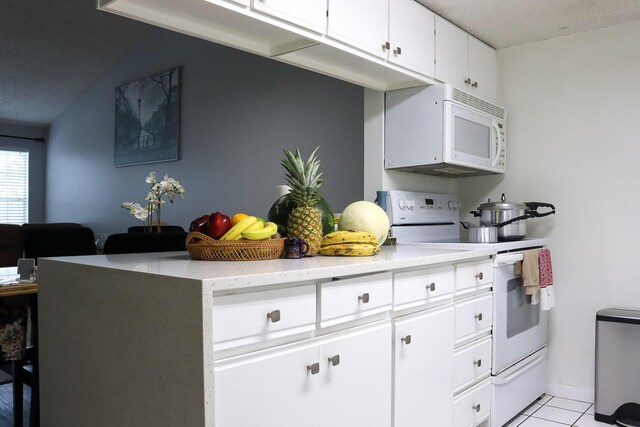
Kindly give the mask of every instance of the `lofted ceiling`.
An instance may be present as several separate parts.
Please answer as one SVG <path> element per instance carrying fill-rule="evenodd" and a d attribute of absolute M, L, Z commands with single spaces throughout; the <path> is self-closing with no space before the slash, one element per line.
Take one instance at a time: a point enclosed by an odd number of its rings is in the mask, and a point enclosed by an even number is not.
<path fill-rule="evenodd" d="M 95 0 L 4 0 L 1 7 L 0 20 L 0 121 L 48 125 L 103 74 L 129 49 L 141 40 L 152 27 L 95 9 Z M 495 48 L 502 48 L 640 20 L 640 0 L 417 0 L 432 10 Z"/>

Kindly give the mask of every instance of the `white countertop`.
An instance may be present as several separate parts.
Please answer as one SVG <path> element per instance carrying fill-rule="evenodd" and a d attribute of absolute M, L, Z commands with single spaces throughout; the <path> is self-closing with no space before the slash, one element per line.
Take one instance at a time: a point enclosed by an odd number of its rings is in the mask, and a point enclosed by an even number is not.
<path fill-rule="evenodd" d="M 264 261 L 192 261 L 187 252 L 167 252 L 159 253 L 62 257 L 38 260 L 40 263 L 57 262 L 71 263 L 101 268 L 121 270 L 188 279 L 200 280 L 212 286 L 214 291 L 220 291 L 322 279 L 379 272 L 490 256 L 497 252 L 493 249 L 487 248 L 472 250 L 462 250 L 424 247 L 419 245 L 404 245 L 400 244 L 394 247 L 385 247 L 377 255 L 369 257 L 332 257 L 320 256 L 297 259 L 283 259 Z"/>

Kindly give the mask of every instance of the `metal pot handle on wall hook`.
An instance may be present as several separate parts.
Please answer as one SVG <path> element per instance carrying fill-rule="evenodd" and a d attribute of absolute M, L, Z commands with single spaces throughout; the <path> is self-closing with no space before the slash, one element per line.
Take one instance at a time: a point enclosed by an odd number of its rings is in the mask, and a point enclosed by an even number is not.
<path fill-rule="evenodd" d="M 555 213 L 555 207 L 553 204 L 541 202 L 523 202 L 527 207 L 527 214 L 531 215 L 531 218 L 538 218 L 547 216 Z M 547 207 L 551 209 L 550 211 L 542 213 L 537 212 L 537 208 L 538 209 L 542 207 Z"/>

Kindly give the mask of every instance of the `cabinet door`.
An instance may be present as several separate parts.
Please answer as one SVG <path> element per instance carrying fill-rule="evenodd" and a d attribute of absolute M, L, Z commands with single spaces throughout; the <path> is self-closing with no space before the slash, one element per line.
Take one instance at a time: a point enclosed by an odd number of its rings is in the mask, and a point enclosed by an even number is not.
<path fill-rule="evenodd" d="M 469 37 L 468 41 L 469 51 L 469 75 L 471 79 L 471 93 L 490 102 L 495 102 L 497 97 L 497 77 L 496 64 L 497 62 L 496 51 L 473 37 Z"/>
<path fill-rule="evenodd" d="M 434 59 L 435 51 L 434 28 L 434 13 L 413 0 L 390 0 L 389 7 L 389 35 L 391 43 L 391 50 L 389 54 L 389 61 L 428 76 L 434 76 Z"/>
<path fill-rule="evenodd" d="M 306 367 L 318 361 L 317 340 L 308 340 L 301 344 L 293 344 L 218 361 L 214 363 L 215 381 L 215 426 L 222 427 L 253 426 L 270 427 L 293 426 L 319 426 L 318 415 L 318 395 L 321 384 L 320 372 L 314 374 Z M 320 369 L 326 368 L 323 364 Z"/>
<path fill-rule="evenodd" d="M 435 20 L 436 36 L 435 34 L 436 45 L 435 52 L 436 58 L 435 73 L 435 77 L 439 80 L 450 83 L 454 86 L 467 91 L 469 86 L 464 82 L 469 78 L 468 45 L 468 35 L 464 31 L 436 15 Z"/>
<path fill-rule="evenodd" d="M 323 339 L 320 349 L 320 358 L 322 377 L 322 389 L 319 407 L 322 426 L 340 427 L 367 426 L 391 426 L 391 325 L 389 320 L 372 326 L 368 326 L 334 334 Z"/>
<path fill-rule="evenodd" d="M 326 26 L 327 0 L 307 0 L 303 1 L 297 0 L 253 0 L 253 8 L 258 11 L 262 12 L 311 30 L 324 34 L 326 31 Z"/>
<path fill-rule="evenodd" d="M 454 309 L 451 304 L 446 307 L 400 318 L 395 321 L 395 403 L 394 418 L 396 427 L 417 426 L 452 426 L 453 408 L 454 342 Z"/>
<path fill-rule="evenodd" d="M 385 59 L 387 55 L 385 43 L 389 42 L 388 19 L 389 14 L 388 7 L 388 0 L 329 0 L 328 36 Z"/>

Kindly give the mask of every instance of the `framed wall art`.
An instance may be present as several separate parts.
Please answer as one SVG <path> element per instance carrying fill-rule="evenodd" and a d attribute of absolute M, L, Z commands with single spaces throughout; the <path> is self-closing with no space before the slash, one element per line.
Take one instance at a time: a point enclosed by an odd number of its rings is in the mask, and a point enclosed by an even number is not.
<path fill-rule="evenodd" d="M 180 68 L 176 67 L 160 73 L 116 87 L 115 94 L 115 129 L 114 162 L 115 167 L 178 160 L 179 150 L 179 114 Z"/>

